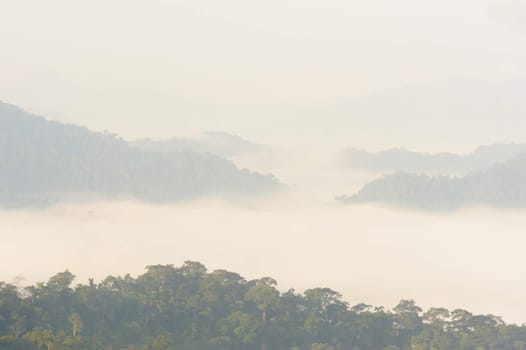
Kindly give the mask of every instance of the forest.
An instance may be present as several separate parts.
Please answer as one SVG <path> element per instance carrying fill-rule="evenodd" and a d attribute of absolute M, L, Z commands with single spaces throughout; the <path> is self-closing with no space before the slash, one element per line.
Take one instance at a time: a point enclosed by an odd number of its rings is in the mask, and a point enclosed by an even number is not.
<path fill-rule="evenodd" d="M 14 106 L 0 102 L 0 191 L 0 207 L 45 207 L 62 200 L 130 198 L 152 202 L 171 202 L 187 198 L 209 195 L 244 194 L 259 193 L 278 188 L 279 184 L 274 175 L 265 175 L 239 168 L 229 160 L 206 152 L 198 152 L 194 149 L 180 148 L 164 150 L 135 147 L 116 135 L 106 132 L 95 132 L 83 127 L 55 122 L 28 113 Z"/>
<path fill-rule="evenodd" d="M 182 266 L 164 265 L 148 266 L 143 275 L 108 276 L 97 284 L 92 278 L 85 284 L 74 285 L 75 276 L 67 270 L 56 274 L 45 281 L 24 288 L 18 283 L 0 283 L 0 349 L 38 349 L 55 350 L 78 349 L 207 350 L 345 350 L 522 350 L 526 348 L 526 325 L 507 324 L 499 317 L 491 315 L 477 315 L 462 309 L 431 308 L 424 312 L 413 300 L 403 300 L 391 309 L 359 303 L 352 305 L 342 299 L 339 293 L 329 288 L 313 288 L 300 293 L 294 290 L 280 291 L 275 280 L 269 277 L 247 280 L 236 273 L 224 270 L 209 271 L 202 263 L 187 260 Z"/>
<path fill-rule="evenodd" d="M 465 175 L 469 173 L 486 169 L 500 162 L 506 161 L 523 153 L 526 149 L 525 143 L 496 143 L 494 144 L 480 146 L 470 153 L 460 154 L 447 152 L 431 153 L 423 153 L 407 150 L 403 148 L 393 148 L 377 152 L 371 152 L 364 150 L 353 148 L 346 149 L 343 153 L 344 160 L 348 166 L 355 169 L 359 169 L 382 172 L 383 173 L 398 172 L 402 172 L 433 175 Z"/>
<path fill-rule="evenodd" d="M 464 207 L 476 205 L 486 205 L 501 208 L 526 208 L 526 187 L 524 181 L 526 170 L 526 154 L 524 152 L 508 160 L 497 163 L 486 169 L 469 173 L 463 177 L 439 176 L 401 172 L 386 175 L 370 182 L 351 196 L 341 196 L 337 198 L 345 203 L 382 202 L 402 207 L 430 210 L 453 210 Z"/>

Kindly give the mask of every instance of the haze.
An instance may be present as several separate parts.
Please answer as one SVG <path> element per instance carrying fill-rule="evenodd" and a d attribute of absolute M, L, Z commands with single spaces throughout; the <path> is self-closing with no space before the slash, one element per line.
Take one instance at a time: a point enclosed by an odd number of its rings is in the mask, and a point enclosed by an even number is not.
<path fill-rule="evenodd" d="M 258 4 L 235 1 L 119 1 L 93 1 L 83 4 L 60 0 L 43 2 L 23 0 L 0 5 L 0 92 L 3 100 L 55 118 L 89 126 L 97 130 L 109 130 L 128 138 L 159 137 L 198 133 L 204 130 L 226 130 L 263 143 L 292 143 L 306 139 L 304 143 L 333 140 L 301 127 L 304 112 L 314 107 L 332 107 L 335 102 L 404 86 L 461 78 L 493 82 L 526 77 L 526 58 L 524 18 L 524 2 L 519 0 L 493 1 L 455 1 L 425 2 L 412 0 L 338 1 L 268 1 Z M 369 133 L 359 125 L 366 121 L 358 119 L 351 127 L 359 129 L 360 135 L 349 130 L 338 140 L 352 136 L 372 147 L 363 135 Z M 468 144 L 492 142 L 487 134 L 485 139 L 472 140 Z M 317 126 L 323 126 L 324 119 L 317 114 Z M 444 140 L 443 144 L 459 142 L 459 140 Z"/>
<path fill-rule="evenodd" d="M 109 274 L 142 273 L 145 266 L 155 263 L 178 264 L 190 259 L 205 262 L 210 269 L 230 269 L 252 279 L 270 275 L 277 279 L 282 290 L 293 287 L 300 291 L 315 285 L 328 286 L 343 293 L 346 300 L 355 304 L 361 302 L 392 307 L 405 296 L 411 295 L 424 307 L 439 305 L 452 309 L 460 307 L 481 313 L 497 313 L 509 321 L 521 323 L 524 319 L 526 283 L 521 272 L 524 242 L 523 228 L 526 223 L 523 212 L 502 212 L 481 208 L 445 215 L 418 214 L 371 207 L 302 206 L 298 209 L 270 203 L 249 205 L 242 207 L 216 200 L 175 206 L 151 206 L 138 203 L 103 203 L 56 207 L 47 211 L 15 212 L 1 212 L 0 229 L 10 236 L 4 240 L 0 276 L 11 281 L 17 274 L 27 277 L 26 283 L 47 279 L 51 273 L 69 268 L 84 283 L 89 276 L 99 280 Z"/>
<path fill-rule="evenodd" d="M 82 281 L 111 274 L 141 273 L 146 265 L 199 260 L 212 269 L 226 268 L 252 278 L 269 275 L 279 280 L 281 289 L 326 286 L 342 292 L 346 300 L 393 307 L 401 298 L 413 298 L 423 306 L 444 306 L 501 315 L 508 321 L 526 323 L 526 280 L 521 276 L 526 216 L 523 209 L 500 209 L 476 206 L 453 212 L 434 213 L 374 205 L 340 206 L 333 197 L 355 191 L 382 174 L 347 167 L 340 151 L 353 146 L 371 151 L 403 146 L 415 151 L 470 152 L 478 146 L 499 142 L 524 142 L 526 102 L 526 2 L 521 0 L 447 0 L 438 2 L 409 0 L 338 1 L 291 0 L 252 2 L 237 0 L 215 1 L 100 1 L 81 2 L 20 0 L 0 3 L 0 99 L 51 119 L 118 134 L 128 141 L 145 138 L 197 137 L 208 131 L 228 132 L 264 147 L 256 152 L 228 157 L 239 167 L 274 175 L 288 187 L 282 193 L 233 198 L 207 197 L 158 206 L 137 201 L 62 202 L 46 209 L 0 209 L 0 232 L 4 236 L 0 258 L 0 280 L 10 280 L 21 274 L 31 283 L 68 268 Z"/>

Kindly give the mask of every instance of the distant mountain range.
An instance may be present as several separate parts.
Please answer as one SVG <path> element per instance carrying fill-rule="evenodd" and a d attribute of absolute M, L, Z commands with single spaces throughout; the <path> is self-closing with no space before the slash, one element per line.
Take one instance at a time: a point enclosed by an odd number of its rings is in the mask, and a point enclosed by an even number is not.
<path fill-rule="evenodd" d="M 146 131 L 152 135 L 162 135 L 166 138 L 178 134 L 191 134 L 204 130 L 230 130 L 240 135 L 263 136 L 267 139 L 274 138 L 273 142 L 297 142 L 300 136 L 309 142 L 321 140 L 341 145 L 352 139 L 355 143 L 381 145 L 398 144 L 451 143 L 480 144 L 489 140 L 521 140 L 526 123 L 526 80 L 490 81 L 456 78 L 430 83 L 416 83 L 357 96 L 324 102 L 306 101 L 302 104 L 257 102 L 247 104 L 229 105 L 189 99 L 167 91 L 143 88 L 84 90 L 61 79 L 60 75 L 51 72 L 9 84 L 0 80 L 0 95 L 54 119 L 77 124 L 84 124 L 87 119 L 98 130 L 118 130 L 126 135 L 136 135 Z"/>
<path fill-rule="evenodd" d="M 440 82 L 403 87 L 352 99 L 336 107 L 346 114 L 338 119 L 342 122 L 359 121 L 361 126 L 387 138 L 397 137 L 402 140 L 411 138 L 429 142 L 430 140 L 444 142 L 445 138 L 467 142 L 479 142 L 480 137 L 488 138 L 488 134 L 497 139 L 512 138 L 518 139 L 524 135 L 519 130 L 526 126 L 526 80 L 518 80 L 498 82 L 489 82 L 467 79 L 453 79 Z"/>
<path fill-rule="evenodd" d="M 129 197 L 151 201 L 171 201 L 189 197 L 212 194 L 251 194 L 279 187 L 279 182 L 271 175 L 263 175 L 238 168 L 228 160 L 210 153 L 198 152 L 194 149 L 176 149 L 161 152 L 152 147 L 136 147 L 113 134 L 94 132 L 82 127 L 54 122 L 28 113 L 14 106 L 0 102 L 0 206 L 46 205 L 62 199 L 100 197 L 106 198 Z"/>
<path fill-rule="evenodd" d="M 165 152 L 176 152 L 189 151 L 199 153 L 208 153 L 227 158 L 259 151 L 264 148 L 262 145 L 256 144 L 246 140 L 236 135 L 229 134 L 224 132 L 206 132 L 202 138 L 173 138 L 162 140 L 140 139 L 129 143 L 133 146 L 141 149 Z"/>
<path fill-rule="evenodd" d="M 476 204 L 484 204 L 498 207 L 517 208 L 526 207 L 526 151 L 506 161 L 498 163 L 484 170 L 473 172 L 463 177 L 433 176 L 405 173 L 394 173 L 373 181 L 351 196 L 343 196 L 337 198 L 341 201 L 347 203 L 380 202 L 404 207 L 448 210 Z"/>
<path fill-rule="evenodd" d="M 485 169 L 496 163 L 510 159 L 526 150 L 526 144 L 522 143 L 501 143 L 491 145 L 478 147 L 474 152 L 467 154 L 439 153 L 420 153 L 398 148 L 374 153 L 363 150 L 350 148 L 344 151 L 344 157 L 346 164 L 353 168 L 384 172 L 410 172 L 431 174 L 438 175 L 462 175 L 471 172 Z"/>
<path fill-rule="evenodd" d="M 526 127 L 526 80 L 513 80 L 496 82 L 467 79 L 450 79 L 438 82 L 409 85 L 345 99 L 336 102 L 332 101 L 321 106 L 310 107 L 292 117 L 286 127 L 288 131 L 295 127 L 303 131 L 313 130 L 330 135 L 332 140 L 340 140 L 351 139 L 363 144 L 420 144 L 459 143 L 479 144 L 490 138 L 494 140 L 521 140 L 524 136 L 523 131 Z M 301 123 L 296 116 L 301 114 Z"/>

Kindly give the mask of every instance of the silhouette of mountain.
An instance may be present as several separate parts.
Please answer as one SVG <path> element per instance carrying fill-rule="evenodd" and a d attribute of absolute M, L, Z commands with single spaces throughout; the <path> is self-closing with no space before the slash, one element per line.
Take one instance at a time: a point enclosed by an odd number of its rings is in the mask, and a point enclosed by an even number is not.
<path fill-rule="evenodd" d="M 147 150 L 152 150 L 166 152 L 171 152 L 190 151 L 198 153 L 208 153 L 227 158 L 238 155 L 256 152 L 264 148 L 262 146 L 248 141 L 238 136 L 223 132 L 206 132 L 203 137 L 197 138 L 173 138 L 162 140 L 140 139 L 130 143 L 132 146 Z"/>
<path fill-rule="evenodd" d="M 516 156 L 522 152 L 526 151 L 526 144 L 522 143 L 500 143 L 491 145 L 478 147 L 473 153 L 465 154 L 441 153 L 421 153 L 410 151 L 403 149 L 390 149 L 375 153 L 371 153 L 363 150 L 355 149 L 348 149 L 344 151 L 344 155 L 346 163 L 353 168 L 385 172 L 409 172 L 433 174 L 438 174 L 461 175 L 471 172 L 487 168 L 496 163 L 507 160 Z"/>
<path fill-rule="evenodd" d="M 271 175 L 262 175 L 238 168 L 228 160 L 211 154 L 185 150 L 173 152 L 160 152 L 133 147 L 114 134 L 94 132 L 82 127 L 54 122 L 30 114 L 12 105 L 0 103 L 0 188 L 0 204 L 11 206 L 44 205 L 63 199 L 94 197 L 129 197 L 151 201 L 171 201 L 189 197 L 212 194 L 251 194 L 277 187 L 278 181 Z"/>
<path fill-rule="evenodd" d="M 450 210 L 470 205 L 483 204 L 506 208 L 517 208 L 526 207 L 526 151 L 509 160 L 495 164 L 487 169 L 470 173 L 462 177 L 433 176 L 405 173 L 396 173 L 382 177 L 369 183 L 353 195 L 337 197 L 341 202 L 348 203 L 378 202 L 392 204 L 399 206 L 426 209 L 437 209 Z"/>

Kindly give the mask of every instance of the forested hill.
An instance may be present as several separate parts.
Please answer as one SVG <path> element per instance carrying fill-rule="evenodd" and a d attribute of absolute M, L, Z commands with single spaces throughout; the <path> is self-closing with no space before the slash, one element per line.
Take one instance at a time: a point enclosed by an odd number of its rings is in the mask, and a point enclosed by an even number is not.
<path fill-rule="evenodd" d="M 432 308 L 424 312 L 413 300 L 403 300 L 391 310 L 359 303 L 353 306 L 342 300 L 341 295 L 328 288 L 313 288 L 299 294 L 293 290 L 279 292 L 272 278 L 248 280 L 236 273 L 220 270 L 210 272 L 199 262 L 186 262 L 183 266 L 159 265 L 147 267 L 146 273 L 135 278 L 129 276 L 109 276 L 99 283 L 80 284 L 73 287 L 74 275 L 67 271 L 52 276 L 47 282 L 24 288 L 0 282 L 0 348 L 13 350 L 50 349 L 56 350 L 79 349 L 214 350 L 371 350 L 523 350 L 526 345 L 526 326 L 507 325 L 498 317 L 491 315 L 475 315 L 463 309 L 449 310 L 442 308 Z"/>
<path fill-rule="evenodd" d="M 86 128 L 54 122 L 27 113 L 11 105 L 0 103 L 0 204 L 5 206 L 44 205 L 66 198 L 81 198 L 94 196 L 111 197 L 131 197 L 152 201 L 171 201 L 186 197 L 210 194 L 241 193 L 249 194 L 273 188 L 278 184 L 273 176 L 266 176 L 236 168 L 230 161 L 210 154 L 188 151 L 158 152 L 134 148 L 114 134 L 91 132 Z"/>
<path fill-rule="evenodd" d="M 131 142 L 131 145 L 138 148 L 149 150 L 154 150 L 163 152 L 184 151 L 191 151 L 199 153 L 210 153 L 222 157 L 228 158 L 234 156 L 252 153 L 263 150 L 263 146 L 246 140 L 236 135 L 232 135 L 224 132 L 206 132 L 201 138 L 173 138 L 162 140 L 141 139 Z"/>
<path fill-rule="evenodd" d="M 429 209 L 454 209 L 465 206 L 481 204 L 507 208 L 526 208 L 526 153 L 523 153 L 507 161 L 496 164 L 485 170 L 471 173 L 463 177 L 449 177 L 443 176 L 435 177 L 423 175 L 404 173 L 397 173 L 385 176 L 366 185 L 360 191 L 349 197 L 339 197 L 343 202 L 350 203 L 375 202 L 391 203 L 399 206 Z"/>
<path fill-rule="evenodd" d="M 481 146 L 472 152 L 465 154 L 457 154 L 445 152 L 439 153 L 421 153 L 398 148 L 374 153 L 358 149 L 349 149 L 345 150 L 343 155 L 346 163 L 354 169 L 363 169 L 375 171 L 390 172 L 411 172 L 416 173 L 462 175 L 475 171 L 486 169 L 496 163 L 508 160 L 518 155 L 526 150 L 526 144 L 522 143 L 499 143 L 490 145 Z"/>

